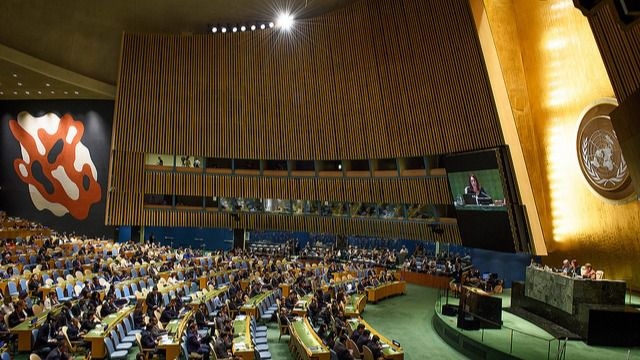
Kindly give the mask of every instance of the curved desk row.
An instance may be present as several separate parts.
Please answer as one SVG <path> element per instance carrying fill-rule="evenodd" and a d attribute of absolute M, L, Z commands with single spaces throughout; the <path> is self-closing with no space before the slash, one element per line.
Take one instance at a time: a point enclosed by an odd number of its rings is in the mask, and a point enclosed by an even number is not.
<path fill-rule="evenodd" d="M 330 360 L 330 353 L 329 348 L 325 346 L 315 331 L 306 317 L 299 317 L 290 322 L 289 327 L 291 336 L 290 334 L 289 346 L 292 353 L 297 355 L 295 358 L 307 360 Z"/>
<path fill-rule="evenodd" d="M 392 341 L 380 334 L 365 321 L 361 318 L 348 319 L 347 323 L 352 331 L 357 328 L 358 324 L 362 324 L 371 332 L 371 336 L 377 335 L 380 339 L 380 343 L 382 344 L 382 352 L 385 359 L 394 360 L 404 360 L 404 351 L 399 345 L 395 345 Z"/>
<path fill-rule="evenodd" d="M 347 297 L 347 302 L 345 305 L 345 316 L 350 317 L 357 317 L 361 315 L 364 311 L 367 301 L 367 296 L 364 294 L 356 294 L 351 295 Z"/>
<path fill-rule="evenodd" d="M 250 322 L 252 317 L 243 315 L 240 315 L 235 318 L 233 325 L 234 334 L 233 335 L 233 342 L 232 349 L 233 355 L 241 358 L 244 360 L 253 360 L 255 355 L 251 339 Z"/>
<path fill-rule="evenodd" d="M 395 281 L 393 282 L 385 283 L 380 285 L 376 287 L 367 287 L 366 290 L 368 302 L 369 301 L 374 303 L 385 298 L 406 293 L 406 281 Z"/>
<path fill-rule="evenodd" d="M 169 322 L 165 327 L 167 334 L 161 338 L 158 344 L 158 349 L 163 349 L 166 353 L 166 359 L 177 359 L 179 356 L 182 348 L 180 347 L 184 331 L 190 319 L 194 313 L 193 311 L 188 311 L 182 318 L 174 319 Z"/>

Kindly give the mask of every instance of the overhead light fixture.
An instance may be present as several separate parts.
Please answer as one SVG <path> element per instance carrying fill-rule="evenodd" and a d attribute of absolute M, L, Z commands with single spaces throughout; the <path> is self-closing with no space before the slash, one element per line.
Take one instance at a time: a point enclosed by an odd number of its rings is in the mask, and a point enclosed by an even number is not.
<path fill-rule="evenodd" d="M 226 27 L 222 27 L 221 30 L 222 33 L 226 33 L 227 31 Z"/>
<path fill-rule="evenodd" d="M 242 32 L 246 31 L 246 25 L 245 27 L 244 25 L 240 27 L 240 29 Z"/>
<path fill-rule="evenodd" d="M 252 30 L 250 31 L 254 31 L 256 28 L 256 26 L 255 25 L 251 25 L 250 29 Z"/>
<path fill-rule="evenodd" d="M 22 86 L 23 84 L 20 82 L 17 83 L 18 86 Z"/>
<path fill-rule="evenodd" d="M 274 23 L 273 22 L 269 22 L 268 26 L 269 24 L 269 28 L 273 28 L 274 27 Z"/>
<path fill-rule="evenodd" d="M 232 30 L 234 33 L 237 32 L 237 27 L 234 26 L 232 29 Z"/>
<path fill-rule="evenodd" d="M 217 27 L 213 26 L 215 27 L 212 27 L 211 31 L 213 32 L 211 33 L 217 33 L 218 30 Z"/>
<path fill-rule="evenodd" d="M 265 24 L 261 24 L 260 27 L 260 29 L 264 30 L 266 27 L 266 25 Z"/>
<path fill-rule="evenodd" d="M 277 21 L 277 25 L 280 29 L 288 31 L 292 27 L 294 23 L 294 19 L 292 15 L 289 13 L 281 13 L 278 17 Z M 272 27 L 272 23 L 270 23 L 270 27 Z"/>

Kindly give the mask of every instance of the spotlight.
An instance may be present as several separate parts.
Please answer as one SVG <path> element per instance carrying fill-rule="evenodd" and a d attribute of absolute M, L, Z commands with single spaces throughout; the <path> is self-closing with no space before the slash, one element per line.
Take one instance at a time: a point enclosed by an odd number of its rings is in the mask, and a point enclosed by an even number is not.
<path fill-rule="evenodd" d="M 240 29 L 242 32 L 246 31 L 246 27 L 244 25 L 240 27 Z"/>
<path fill-rule="evenodd" d="M 250 31 L 254 31 L 256 28 L 256 26 L 255 25 L 251 25 L 250 29 L 252 30 Z"/>
<path fill-rule="evenodd" d="M 227 30 L 226 27 L 222 27 L 221 30 L 222 33 L 226 33 Z"/>
<path fill-rule="evenodd" d="M 289 30 L 293 25 L 294 21 L 293 16 L 289 13 L 281 13 L 278 18 L 277 21 L 277 26 L 282 29 L 285 30 Z M 270 26 L 271 28 L 271 23 Z"/>
<path fill-rule="evenodd" d="M 232 32 L 235 32 L 233 33 L 237 32 L 237 27 L 234 26 L 232 29 Z"/>
<path fill-rule="evenodd" d="M 260 27 L 260 29 L 264 30 L 266 28 L 265 24 L 261 24 Z"/>
<path fill-rule="evenodd" d="M 213 32 L 211 33 L 217 33 L 218 30 L 217 27 L 213 26 L 215 27 L 212 27 L 211 31 Z"/>
<path fill-rule="evenodd" d="M 273 28 L 274 27 L 274 23 L 272 22 L 269 23 L 269 28 Z"/>

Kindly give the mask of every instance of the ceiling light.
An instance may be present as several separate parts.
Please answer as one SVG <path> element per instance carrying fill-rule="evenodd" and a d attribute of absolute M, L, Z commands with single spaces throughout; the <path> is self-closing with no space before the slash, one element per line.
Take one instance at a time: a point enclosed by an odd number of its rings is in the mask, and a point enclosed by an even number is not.
<path fill-rule="evenodd" d="M 274 23 L 272 22 L 269 23 L 269 28 L 273 28 L 274 27 Z"/>
<path fill-rule="evenodd" d="M 37 92 L 38 94 L 42 94 L 42 91 L 38 90 Z"/>
<path fill-rule="evenodd" d="M 26 95 L 30 95 L 30 92 L 29 91 L 25 91 L 25 93 Z"/>
<path fill-rule="evenodd" d="M 68 91 L 64 91 L 64 94 L 67 95 L 68 93 Z"/>
<path fill-rule="evenodd" d="M 14 73 L 11 75 L 15 78 L 16 78 L 19 76 L 15 73 Z"/>
<path fill-rule="evenodd" d="M 18 86 L 22 86 L 23 84 L 20 82 L 17 83 Z"/>
<path fill-rule="evenodd" d="M 50 92 L 51 94 L 55 94 L 55 91 L 51 90 Z"/>
<path fill-rule="evenodd" d="M 234 26 L 232 29 L 232 30 L 234 33 L 237 32 L 237 27 Z"/>
<path fill-rule="evenodd" d="M 48 83 L 45 84 L 46 87 L 50 87 L 50 84 Z"/>
<path fill-rule="evenodd" d="M 252 30 L 250 31 L 254 31 L 256 28 L 256 26 L 255 25 L 251 25 L 250 29 Z"/>
<path fill-rule="evenodd" d="M 260 28 L 264 30 L 266 28 L 265 24 L 261 24 L 260 27 Z"/>
<path fill-rule="evenodd" d="M 293 16 L 289 13 L 281 13 L 278 17 L 277 22 L 277 26 L 282 29 L 284 30 L 288 30 L 293 26 L 294 20 Z M 271 24 L 270 22 L 270 27 L 272 27 Z"/>
<path fill-rule="evenodd" d="M 19 93 L 17 91 L 13 91 L 13 94 L 16 95 Z"/>
<path fill-rule="evenodd" d="M 246 31 L 246 27 L 244 25 L 240 27 L 240 29 L 242 32 Z"/>
<path fill-rule="evenodd" d="M 75 96 L 76 95 L 79 95 L 79 91 L 75 90 L 77 91 L 74 91 Z"/>
<path fill-rule="evenodd" d="M 212 27 L 211 31 L 213 32 L 211 33 L 216 33 L 218 29 L 216 28 L 218 27 Z"/>
<path fill-rule="evenodd" d="M 226 27 L 222 27 L 221 30 L 222 33 L 226 33 L 227 30 Z"/>
<path fill-rule="evenodd" d="M 4 92 L 2 91 L 0 91 L 0 95 L 4 95 Z"/>

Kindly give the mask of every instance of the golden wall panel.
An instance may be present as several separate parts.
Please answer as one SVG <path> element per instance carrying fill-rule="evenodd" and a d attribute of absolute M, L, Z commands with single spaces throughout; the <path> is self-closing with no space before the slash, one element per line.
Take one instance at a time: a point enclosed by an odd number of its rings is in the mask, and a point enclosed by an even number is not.
<path fill-rule="evenodd" d="M 534 1 L 485 1 L 491 27 L 498 51 L 509 96 L 518 125 L 518 129 L 532 184 L 538 196 L 543 197 L 539 211 L 549 255 L 544 261 L 550 266 L 559 266 L 564 258 L 576 258 L 580 263 L 591 262 L 598 269 L 603 269 L 607 278 L 627 280 L 634 288 L 640 287 L 640 279 L 635 276 L 640 270 L 637 260 L 640 248 L 636 238 L 640 227 L 640 208 L 637 201 L 624 204 L 611 204 L 593 193 L 579 170 L 576 148 L 577 124 L 584 109 L 598 99 L 615 95 L 587 20 L 573 5 L 572 0 Z"/>

